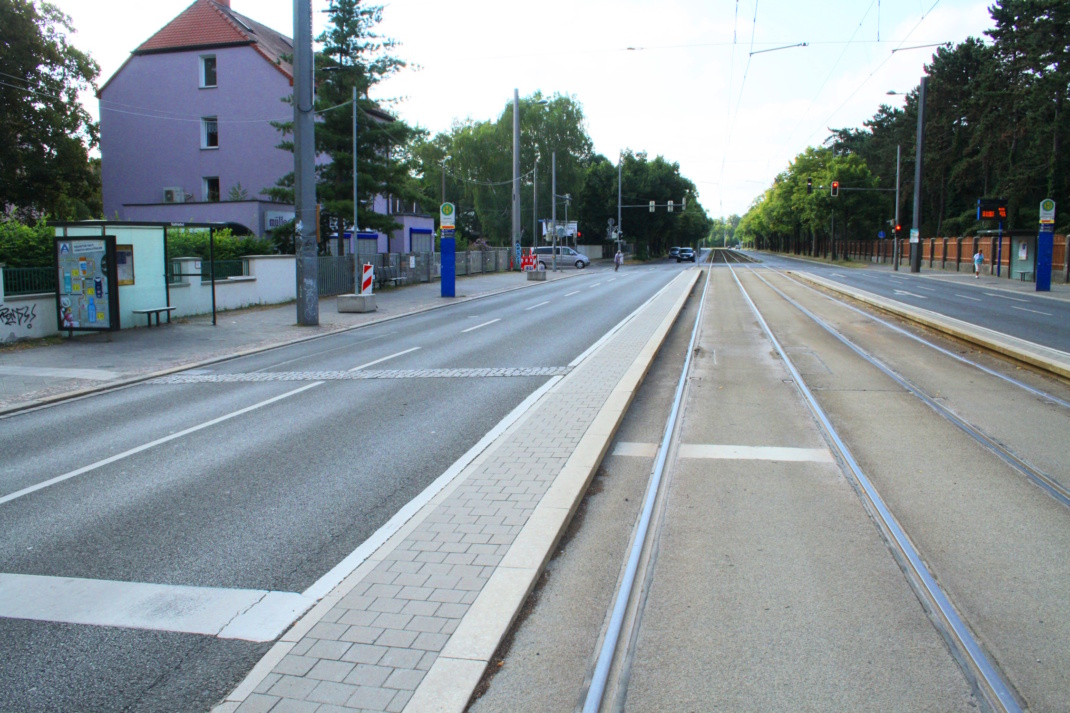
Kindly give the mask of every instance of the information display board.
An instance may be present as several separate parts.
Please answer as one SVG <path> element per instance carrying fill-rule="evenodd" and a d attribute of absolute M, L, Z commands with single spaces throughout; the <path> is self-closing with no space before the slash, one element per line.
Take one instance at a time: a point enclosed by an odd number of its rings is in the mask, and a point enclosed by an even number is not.
<path fill-rule="evenodd" d="M 118 283 L 116 273 L 116 246 L 114 236 L 102 236 L 98 238 L 76 237 L 56 237 L 55 242 L 55 267 L 57 271 L 57 325 L 61 331 L 105 331 L 119 329 L 118 306 Z"/>

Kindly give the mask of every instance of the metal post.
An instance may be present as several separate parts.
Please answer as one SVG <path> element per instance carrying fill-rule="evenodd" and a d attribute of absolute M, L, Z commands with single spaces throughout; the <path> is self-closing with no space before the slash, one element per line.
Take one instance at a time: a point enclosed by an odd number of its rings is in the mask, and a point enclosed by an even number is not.
<path fill-rule="evenodd" d="M 900 171 L 901 147 L 897 144 L 897 167 L 896 180 L 895 203 L 895 222 L 893 228 L 893 253 L 892 257 L 893 261 L 893 269 L 898 272 L 899 266 L 898 254 L 899 242 L 898 244 L 899 236 L 897 230 L 900 224 Z"/>
<path fill-rule="evenodd" d="M 536 157 L 533 169 L 533 222 L 532 245 L 532 255 L 535 255 L 534 250 L 537 245 L 538 228 L 537 189 L 537 155 Z"/>
<path fill-rule="evenodd" d="M 920 272 L 921 262 L 921 247 L 920 238 L 921 216 L 921 196 L 923 160 L 924 124 L 925 102 L 928 77 L 922 76 L 920 82 L 918 105 L 918 119 L 916 145 L 915 170 L 914 201 L 912 229 L 918 231 L 919 243 L 910 242 L 910 272 L 915 273 Z"/>
<path fill-rule="evenodd" d="M 552 270 L 557 272 L 556 256 L 557 258 L 556 206 L 556 152 L 552 152 L 552 188 L 551 192 L 552 198 L 551 226 L 552 238 Z"/>
<path fill-rule="evenodd" d="M 512 237 L 510 248 L 515 250 L 514 246 L 520 241 L 520 202 L 519 193 L 520 189 L 519 138 L 520 132 L 519 125 L 519 99 L 518 90 L 514 88 L 513 107 L 513 179 L 512 202 L 512 221 L 511 225 Z"/>
<path fill-rule="evenodd" d="M 297 324 L 311 326 L 318 325 L 318 287 L 317 282 L 316 205 L 314 123 L 314 91 L 311 0 L 294 0 L 293 9 L 294 25 L 294 139 L 296 224 L 295 229 Z"/>
<path fill-rule="evenodd" d="M 621 215 L 621 206 L 622 202 L 621 198 L 622 192 L 622 154 L 619 154 L 618 159 L 618 204 L 617 227 L 618 235 L 617 246 L 619 251 L 621 248 L 621 242 L 619 236 L 622 232 Z"/>
<path fill-rule="evenodd" d="M 356 256 L 353 261 L 356 276 L 356 292 L 360 294 L 362 286 L 362 277 L 360 273 L 359 255 L 357 255 L 358 239 L 358 179 L 357 156 L 358 124 L 357 89 L 355 85 L 352 90 L 352 118 L 353 122 L 352 133 L 352 147 L 353 165 L 352 169 L 353 187 L 353 222 L 351 244 L 352 251 Z"/>

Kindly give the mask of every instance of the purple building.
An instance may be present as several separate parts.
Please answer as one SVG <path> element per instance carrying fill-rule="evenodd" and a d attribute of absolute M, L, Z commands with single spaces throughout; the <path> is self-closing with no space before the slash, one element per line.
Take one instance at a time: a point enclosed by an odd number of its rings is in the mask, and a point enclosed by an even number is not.
<path fill-rule="evenodd" d="M 293 153 L 276 148 L 283 137 L 271 123 L 293 120 L 292 106 L 282 100 L 292 94 L 293 66 L 282 58 L 293 54 L 291 39 L 230 9 L 230 0 L 198 0 L 132 52 L 130 59 L 99 89 L 103 195 L 105 218 L 136 221 L 196 222 L 231 222 L 243 224 L 259 236 L 294 217 L 294 205 L 270 201 L 263 193 L 293 169 Z M 432 244 L 433 218 L 416 205 L 404 206 L 393 198 L 378 196 L 374 202 L 374 211 L 393 215 L 402 227 L 390 235 L 376 234 L 378 252 L 411 252 Z M 386 112 L 374 112 L 376 121 L 394 121 Z"/>
<path fill-rule="evenodd" d="M 292 66 L 281 58 L 292 53 L 292 40 L 231 10 L 229 0 L 199 0 L 133 51 L 130 58 L 99 90 L 104 214 L 127 220 L 205 221 L 231 221 L 243 224 L 258 234 L 293 216 L 293 206 L 271 202 L 261 193 L 293 169 L 293 154 L 276 148 L 281 136 L 270 122 L 291 120 L 292 108 L 281 100 L 292 93 Z"/>

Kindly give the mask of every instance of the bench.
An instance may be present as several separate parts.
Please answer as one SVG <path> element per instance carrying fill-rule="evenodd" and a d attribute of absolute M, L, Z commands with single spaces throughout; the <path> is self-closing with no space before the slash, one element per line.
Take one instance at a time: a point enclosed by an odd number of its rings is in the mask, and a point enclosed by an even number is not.
<path fill-rule="evenodd" d="M 160 325 L 160 312 L 167 312 L 167 322 L 170 323 L 170 313 L 178 308 L 171 306 L 164 307 L 132 310 L 133 313 L 138 314 L 145 314 L 147 318 L 147 326 L 152 327 L 152 315 L 155 314 L 157 327 Z"/>
<path fill-rule="evenodd" d="M 1033 271 L 1019 271 L 1018 274 L 1021 281 L 1033 281 Z"/>

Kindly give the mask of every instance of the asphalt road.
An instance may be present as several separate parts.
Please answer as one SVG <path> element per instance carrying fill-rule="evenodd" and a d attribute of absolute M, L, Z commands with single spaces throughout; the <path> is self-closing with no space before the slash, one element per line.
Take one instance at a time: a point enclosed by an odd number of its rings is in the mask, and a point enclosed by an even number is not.
<path fill-rule="evenodd" d="M 1024 293 L 993 289 L 991 283 L 977 283 L 969 270 L 959 273 L 957 281 L 928 278 L 924 267 L 921 274 L 911 274 L 907 268 L 898 271 L 843 268 L 766 253 L 756 256 L 765 264 L 774 268 L 804 271 L 910 305 L 922 308 L 1062 351 L 1070 351 L 1070 302 L 1033 293 Z M 955 273 L 940 273 L 944 278 Z"/>
<path fill-rule="evenodd" d="M 686 267 L 668 263 L 621 270 L 590 269 L 574 277 L 230 361 L 195 374 L 202 383 L 148 383 L 0 419 L 0 596 L 0 711 L 206 711 L 237 683 L 270 645 L 198 633 L 200 611 L 172 611 L 171 594 L 181 588 L 202 587 L 216 604 L 225 595 L 261 597 L 268 591 L 294 598 L 321 585 L 325 576 L 549 377 L 529 370 L 565 366 Z M 26 606 L 84 612 L 81 624 L 17 615 Z M 510 374 L 428 378 L 425 369 L 511 369 Z M 183 632 L 153 630 L 137 623 L 161 618 L 191 622 Z M 384 372 L 379 378 L 352 380 L 338 375 L 357 368 Z M 72 590 L 72 578 L 88 580 L 94 591 Z"/>

